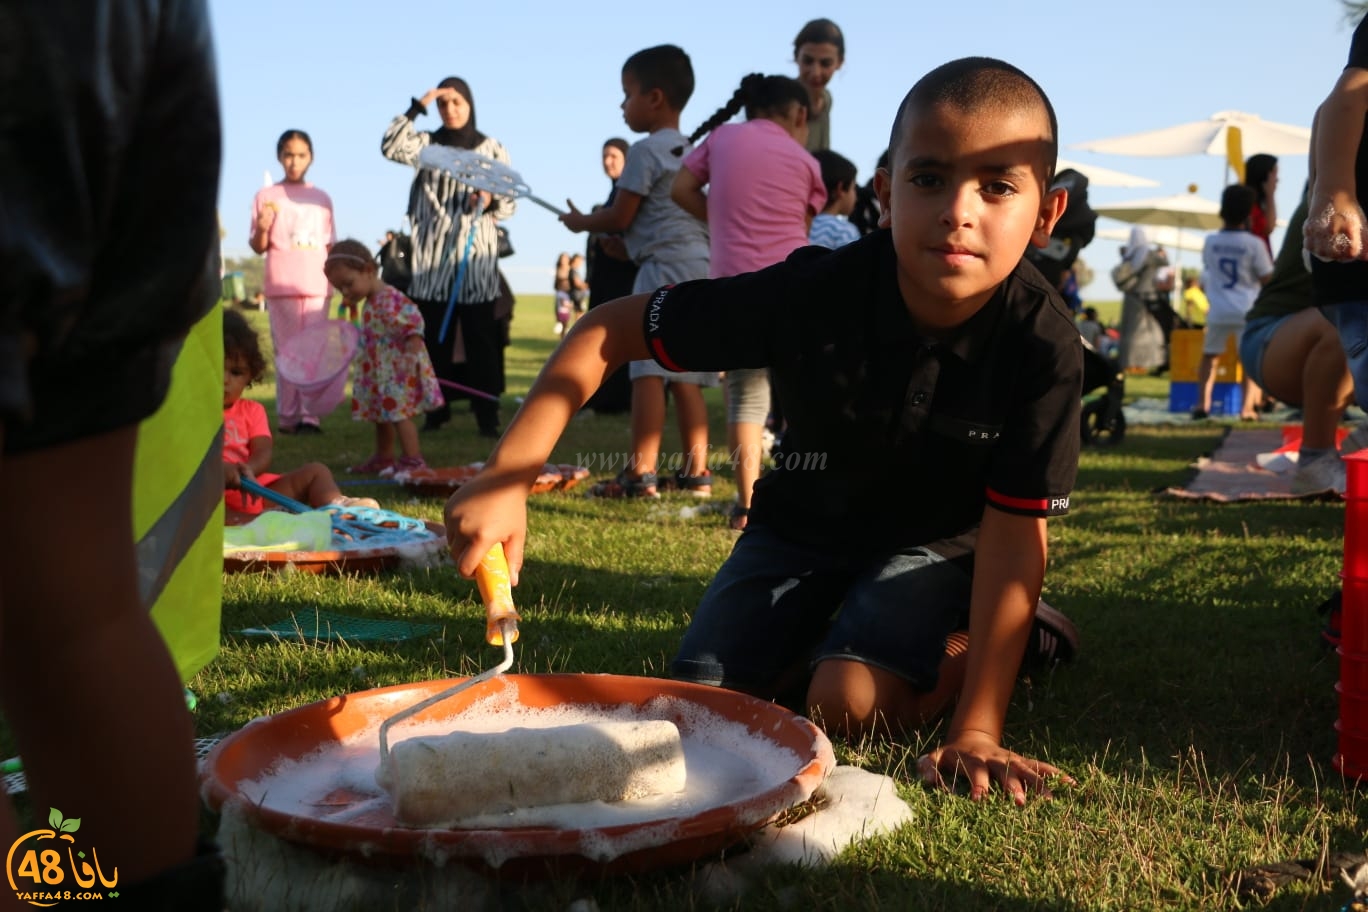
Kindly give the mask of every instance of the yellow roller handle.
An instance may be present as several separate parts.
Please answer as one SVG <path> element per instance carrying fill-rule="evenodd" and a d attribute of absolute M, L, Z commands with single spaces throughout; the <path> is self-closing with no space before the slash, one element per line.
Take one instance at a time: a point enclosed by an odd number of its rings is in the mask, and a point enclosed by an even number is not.
<path fill-rule="evenodd" d="M 475 576 L 486 610 L 487 622 L 486 639 L 489 644 L 499 646 L 504 645 L 502 626 L 506 620 L 511 626 L 510 642 L 516 642 L 519 634 L 517 624 L 519 618 L 514 605 L 509 567 L 501 544 L 496 542 L 477 567 Z"/>

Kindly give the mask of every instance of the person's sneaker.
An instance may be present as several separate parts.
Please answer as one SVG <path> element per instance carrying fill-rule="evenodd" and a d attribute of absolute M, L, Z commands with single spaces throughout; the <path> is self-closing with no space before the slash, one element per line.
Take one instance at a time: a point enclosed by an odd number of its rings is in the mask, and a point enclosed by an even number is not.
<path fill-rule="evenodd" d="M 1320 634 L 1320 641 L 1326 648 L 1334 648 L 1339 647 L 1341 641 L 1342 605 L 1342 590 L 1338 589 L 1316 609 L 1327 616 Z"/>
<path fill-rule="evenodd" d="M 1067 662 L 1073 659 L 1079 649 L 1079 636 L 1076 626 L 1062 613 L 1040 600 L 1037 605 L 1036 614 L 1022 664 L 1022 672 L 1051 666 L 1059 662 Z"/>
<path fill-rule="evenodd" d="M 1346 470 L 1343 462 L 1339 455 L 1333 452 L 1307 463 L 1298 465 L 1291 482 L 1290 489 L 1293 495 L 1302 496 L 1333 491 L 1342 495 L 1346 489 Z"/>
<path fill-rule="evenodd" d="M 1340 446 L 1340 454 L 1346 454 L 1353 453 L 1368 448 L 1368 419 L 1357 424 L 1344 438 Z"/>
<path fill-rule="evenodd" d="M 632 478 L 624 471 L 611 480 L 599 482 L 591 486 L 588 493 L 589 497 L 614 499 L 625 498 L 641 498 L 654 499 L 659 498 L 658 478 L 655 473 L 643 473 L 639 478 Z"/>
<path fill-rule="evenodd" d="M 1199 408 L 1194 408 L 1191 412 L 1191 418 L 1194 420 L 1203 420 L 1209 417 L 1207 410 Z"/>
<path fill-rule="evenodd" d="M 319 435 L 323 434 L 323 430 L 319 424 L 307 422 L 301 422 L 296 429 L 296 433 L 300 435 Z"/>

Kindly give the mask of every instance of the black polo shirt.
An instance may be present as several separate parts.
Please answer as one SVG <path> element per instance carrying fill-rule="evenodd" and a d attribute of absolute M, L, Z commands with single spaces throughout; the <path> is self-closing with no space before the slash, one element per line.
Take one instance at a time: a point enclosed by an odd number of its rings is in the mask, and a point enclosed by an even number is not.
<path fill-rule="evenodd" d="M 750 519 L 805 543 L 854 551 L 878 551 L 927 544 L 951 557 L 966 551 L 987 502 L 1007 512 L 1044 517 L 1067 513 L 1079 457 L 1083 351 L 1080 336 L 1064 303 L 1033 266 L 1023 261 L 977 314 L 938 340 L 916 330 L 898 291 L 890 232 L 882 230 L 837 250 L 809 247 L 764 270 L 728 278 L 688 282 L 657 290 L 645 308 L 644 331 L 655 360 L 669 370 L 715 370 L 768 367 L 788 424 L 779 464 L 757 482 Z"/>

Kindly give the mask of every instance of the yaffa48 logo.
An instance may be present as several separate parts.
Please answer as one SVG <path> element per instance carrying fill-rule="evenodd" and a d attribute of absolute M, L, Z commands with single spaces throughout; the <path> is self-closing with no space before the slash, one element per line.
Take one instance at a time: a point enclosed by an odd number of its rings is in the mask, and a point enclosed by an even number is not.
<path fill-rule="evenodd" d="M 59 810 L 50 807 L 49 829 L 38 829 L 22 835 L 10 846 L 6 859 L 6 872 L 9 886 L 18 898 L 35 906 L 48 907 L 67 900 L 117 898 L 118 868 L 107 874 L 101 867 L 96 849 L 92 846 L 88 850 L 77 848 L 74 834 L 82 821 L 78 818 L 65 819 Z"/>

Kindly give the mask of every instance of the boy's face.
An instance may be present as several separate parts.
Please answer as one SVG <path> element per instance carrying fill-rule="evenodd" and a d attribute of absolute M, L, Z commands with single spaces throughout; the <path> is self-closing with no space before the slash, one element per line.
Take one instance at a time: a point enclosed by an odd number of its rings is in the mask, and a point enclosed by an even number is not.
<path fill-rule="evenodd" d="M 854 210 L 857 198 L 857 185 L 853 181 L 847 184 L 838 184 L 836 195 L 834 213 L 849 216 Z"/>
<path fill-rule="evenodd" d="M 634 132 L 650 132 L 656 112 L 658 90 L 644 90 L 635 74 L 624 71 L 621 78 L 624 97 L 621 106 L 625 123 Z"/>
<path fill-rule="evenodd" d="M 225 354 L 224 369 L 224 384 L 223 407 L 228 408 L 241 398 L 245 390 L 250 384 L 252 378 L 250 368 L 247 360 L 241 353 Z"/>
<path fill-rule="evenodd" d="M 930 329 L 955 327 L 974 314 L 1018 264 L 1029 243 L 1044 247 L 1066 201 L 1063 189 L 1045 193 L 1050 120 L 1043 108 L 968 112 L 943 104 L 924 110 L 909 110 L 904 117 L 901 135 L 892 153 L 890 170 L 876 173 L 875 187 L 882 210 L 880 225 L 891 228 L 898 262 L 899 287 L 908 308 L 918 322 Z"/>

